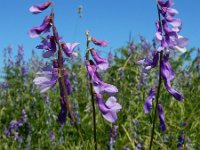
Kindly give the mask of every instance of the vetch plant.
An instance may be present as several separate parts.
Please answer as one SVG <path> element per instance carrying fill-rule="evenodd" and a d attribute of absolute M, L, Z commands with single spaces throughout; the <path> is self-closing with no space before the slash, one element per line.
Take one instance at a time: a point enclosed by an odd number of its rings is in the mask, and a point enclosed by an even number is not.
<path fill-rule="evenodd" d="M 89 37 L 89 33 L 90 32 L 86 31 L 87 41 L 86 48 L 87 46 L 85 58 L 85 63 L 87 70 L 87 71 L 89 78 L 90 91 L 92 104 L 93 114 L 93 120 L 94 136 L 95 150 L 97 150 L 96 128 L 95 104 L 95 98 L 96 96 L 96 101 L 100 111 L 102 115 L 105 119 L 111 123 L 114 123 L 117 119 L 117 114 L 120 110 L 122 108 L 120 104 L 116 102 L 118 101 L 117 100 L 113 95 L 118 92 L 118 89 L 113 85 L 103 82 L 101 78 L 99 73 L 108 69 L 109 65 L 107 60 L 100 57 L 93 47 L 89 47 L 90 42 L 98 46 L 102 46 L 103 47 L 107 46 L 108 42 L 103 40 L 99 40 L 93 37 Z M 103 94 L 107 94 L 110 96 L 106 102 L 106 104 L 103 99 Z M 93 60 L 89 58 L 90 54 L 92 56 Z"/>
<path fill-rule="evenodd" d="M 44 19 L 42 24 L 29 30 L 29 35 L 31 38 L 35 38 L 41 36 L 42 34 L 42 39 L 41 43 L 35 48 L 46 50 L 43 54 L 44 59 L 45 58 L 49 58 L 55 56 L 53 55 L 57 55 L 57 58 L 52 60 L 52 65 L 53 66 L 49 65 L 45 67 L 41 71 L 37 73 L 37 77 L 33 80 L 34 83 L 39 86 L 40 93 L 44 93 L 57 84 L 57 82 L 58 82 L 60 90 L 60 100 L 61 110 L 58 116 L 57 120 L 63 125 L 65 124 L 67 116 L 69 116 L 70 120 L 75 126 L 81 138 L 82 138 L 81 132 L 76 120 L 69 101 L 68 96 L 72 93 L 72 89 L 67 69 L 64 66 L 64 61 L 62 53 L 64 52 L 66 56 L 66 57 L 70 57 L 74 50 L 79 44 L 80 43 L 71 43 L 61 42 L 60 40 L 62 39 L 59 35 L 56 28 L 54 20 L 54 12 L 53 3 L 50 1 L 47 2 L 41 5 L 35 5 L 31 6 L 29 10 L 34 14 L 36 14 L 40 13 L 46 9 L 50 6 L 52 6 L 51 12 L 50 15 L 46 16 Z"/>
<path fill-rule="evenodd" d="M 161 0 L 157 0 L 157 7 L 159 19 L 156 23 L 156 27 L 157 31 L 155 37 L 155 38 L 158 43 L 158 45 L 157 50 L 154 51 L 152 55 L 152 59 L 147 58 L 137 62 L 145 67 L 143 68 L 147 71 L 155 67 L 159 64 L 159 79 L 157 88 L 153 86 L 144 104 L 144 109 L 145 113 L 149 113 L 152 108 L 154 98 L 156 102 L 154 110 L 153 119 L 153 124 L 149 149 L 153 148 L 152 147 L 154 135 L 154 131 L 156 122 L 157 114 L 158 114 L 160 121 L 160 128 L 163 132 L 164 131 L 166 130 L 166 126 L 164 114 L 163 107 L 160 100 L 159 99 L 161 93 L 160 92 L 162 80 L 164 80 L 164 84 L 167 90 L 176 100 L 181 101 L 184 99 L 182 94 L 174 89 L 171 85 L 171 81 L 174 79 L 175 75 L 173 70 L 169 62 L 169 57 L 171 49 L 172 50 L 178 50 L 182 52 L 185 52 L 186 50 L 185 46 L 188 44 L 188 40 L 185 38 L 179 35 L 180 30 L 182 25 L 181 20 L 174 17 L 178 12 L 174 9 L 170 7 L 174 4 L 172 0 L 167 0 L 165 1 Z"/>

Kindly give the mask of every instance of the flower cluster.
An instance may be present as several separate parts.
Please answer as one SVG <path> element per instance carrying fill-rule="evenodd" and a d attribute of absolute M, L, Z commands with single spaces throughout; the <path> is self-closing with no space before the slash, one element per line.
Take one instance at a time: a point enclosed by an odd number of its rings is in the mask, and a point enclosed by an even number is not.
<path fill-rule="evenodd" d="M 62 124 L 66 123 L 67 110 L 68 112 L 66 105 L 66 96 L 64 90 L 66 87 L 66 92 L 69 96 L 70 95 L 72 91 L 72 89 L 68 74 L 67 69 L 63 67 L 64 60 L 62 57 L 62 50 L 66 55 L 66 57 L 70 57 L 73 53 L 75 48 L 80 44 L 78 43 L 72 43 L 60 42 L 61 38 L 63 37 L 59 37 L 58 33 L 54 24 L 54 13 L 52 8 L 52 11 L 50 15 L 45 17 L 42 24 L 29 30 L 29 35 L 31 38 L 35 38 L 40 36 L 42 34 L 44 34 L 40 37 L 42 38 L 42 40 L 40 44 L 36 46 L 37 49 L 41 49 L 46 51 L 42 54 L 44 58 L 49 58 L 53 56 L 58 52 L 60 51 L 61 55 L 58 54 L 58 59 L 54 59 L 52 62 L 52 66 L 47 66 L 42 69 L 42 71 L 37 72 L 37 76 L 33 81 L 35 84 L 39 86 L 40 93 L 44 93 L 48 91 L 48 90 L 56 85 L 56 84 L 59 79 L 60 90 L 60 100 L 61 110 L 58 116 L 58 121 Z M 34 14 L 36 14 L 40 13 L 49 7 L 49 6 L 53 4 L 49 1 L 41 5 L 35 5 L 31 6 L 29 10 Z M 60 82 L 59 78 L 64 78 L 64 82 L 63 85 L 61 80 Z M 53 33 L 52 35 L 51 33 L 51 28 Z"/>
<path fill-rule="evenodd" d="M 184 99 L 181 93 L 172 88 L 171 83 L 175 76 L 174 72 L 169 62 L 169 55 L 170 49 L 172 50 L 176 49 L 182 51 L 180 52 L 184 52 L 186 50 L 185 46 L 188 44 L 188 40 L 185 38 L 177 34 L 180 32 L 181 26 L 181 20 L 173 17 L 178 13 L 175 9 L 169 7 L 174 4 L 172 0 L 162 1 L 164 0 L 158 0 L 157 9 L 158 7 L 159 17 L 159 21 L 156 22 L 156 26 L 157 30 L 155 37 L 155 41 L 159 42 L 160 43 L 156 50 L 152 52 L 152 57 L 148 56 L 144 59 L 138 61 L 138 65 L 139 64 L 143 66 L 143 73 L 147 73 L 148 72 L 153 68 L 157 66 L 159 60 L 160 65 L 160 76 L 164 81 L 165 86 L 167 90 L 176 100 L 181 101 Z M 150 91 L 148 96 L 144 104 L 144 109 L 145 113 L 149 113 L 152 108 L 152 104 L 155 97 L 156 92 L 156 88 L 153 86 Z M 163 109 L 161 104 L 159 103 L 156 108 L 158 111 L 160 122 L 160 128 L 163 132 L 164 131 L 166 130 L 166 126 Z M 156 44 L 154 44 L 154 48 L 156 48 Z"/>
<path fill-rule="evenodd" d="M 22 110 L 22 115 L 19 120 L 12 120 L 10 123 L 8 128 L 6 128 L 5 132 L 8 137 L 12 135 L 12 134 L 14 135 L 14 139 L 17 140 L 19 139 L 19 135 L 18 131 L 20 127 L 21 128 L 27 121 L 27 115 L 25 111 L 26 110 Z"/>
<path fill-rule="evenodd" d="M 117 112 L 121 109 L 121 105 L 119 103 L 118 104 L 116 99 L 113 95 L 118 92 L 118 89 L 113 85 L 103 82 L 101 78 L 99 73 L 108 69 L 109 66 L 108 61 L 100 57 L 94 48 L 90 48 L 87 53 L 90 53 L 92 56 L 93 60 L 87 60 L 87 58 L 86 57 L 85 63 L 87 70 L 89 76 L 91 81 L 90 81 L 93 86 L 94 91 L 96 95 L 96 99 L 99 109 L 106 120 L 112 123 L 116 121 L 117 119 Z M 90 41 L 92 42 L 96 45 L 101 46 L 107 46 L 107 42 L 103 40 L 97 40 L 96 38 L 92 37 L 90 38 L 89 39 L 89 43 Z M 110 96 L 106 102 L 106 104 L 103 99 L 103 94 L 107 94 Z"/>
<path fill-rule="evenodd" d="M 115 148 L 113 148 L 115 141 L 115 140 L 118 136 L 118 135 L 117 131 L 118 127 L 119 126 L 115 125 L 111 128 L 113 129 L 110 131 L 110 139 L 109 146 L 109 150 L 113 150 Z"/>
<path fill-rule="evenodd" d="M 169 0 L 165 1 L 161 0 L 158 0 L 158 10 L 161 15 L 164 18 L 156 22 L 156 27 L 157 29 L 156 36 L 155 36 L 158 41 L 160 41 L 160 46 L 158 49 L 158 51 L 171 49 L 174 50 L 174 49 L 184 52 L 186 51 L 185 47 L 188 43 L 187 37 L 186 39 L 178 34 L 180 32 L 182 23 L 181 20 L 174 17 L 178 12 L 176 9 L 171 8 L 174 4 L 173 0 Z"/>

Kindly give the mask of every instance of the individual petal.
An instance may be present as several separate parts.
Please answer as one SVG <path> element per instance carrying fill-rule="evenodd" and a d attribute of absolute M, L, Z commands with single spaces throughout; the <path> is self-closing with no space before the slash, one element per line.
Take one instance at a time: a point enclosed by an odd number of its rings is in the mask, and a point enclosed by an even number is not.
<path fill-rule="evenodd" d="M 108 61 L 100 57 L 94 49 L 92 49 L 91 52 L 92 56 L 96 63 L 97 69 L 97 71 L 101 71 L 106 70 L 109 66 Z"/>
<path fill-rule="evenodd" d="M 152 108 L 153 103 L 152 105 L 154 99 L 155 99 L 156 90 L 155 86 L 153 86 L 150 91 L 147 98 L 146 99 L 143 107 L 144 109 L 144 111 L 146 114 L 149 113 Z"/>
<path fill-rule="evenodd" d="M 105 104 L 102 97 L 102 95 L 98 94 L 96 95 L 97 101 L 97 102 L 99 109 L 101 112 L 104 118 L 108 121 L 112 123 L 116 121 L 117 119 L 117 112 L 119 112 L 122 107 L 121 106 L 118 102 L 117 104 L 117 101 L 115 97 L 110 97 Z"/>
<path fill-rule="evenodd" d="M 66 56 L 70 57 L 75 48 L 80 44 L 78 43 L 62 43 L 61 45 L 65 54 L 66 54 Z"/>
<path fill-rule="evenodd" d="M 32 38 L 40 37 L 39 36 L 42 32 L 46 33 L 49 32 L 49 31 L 51 27 L 50 21 L 50 19 L 51 21 L 50 16 L 46 16 L 43 22 L 39 27 L 35 27 L 29 30 L 29 36 Z"/>
<path fill-rule="evenodd" d="M 164 55 L 161 61 L 161 75 L 164 81 L 165 85 L 166 88 L 169 93 L 176 99 L 180 101 L 184 100 L 183 99 L 183 98 L 182 94 L 178 92 L 171 87 L 171 82 L 174 78 L 175 74 L 174 76 L 174 72 L 169 62 L 169 55 L 167 54 L 168 55 Z"/>
<path fill-rule="evenodd" d="M 100 40 L 95 38 L 96 37 L 91 37 L 91 41 L 96 45 L 106 47 L 108 44 L 108 42 L 104 40 Z"/>
<path fill-rule="evenodd" d="M 160 123 L 160 129 L 163 131 L 167 130 L 166 129 L 166 124 L 164 114 L 163 108 L 161 104 L 158 104 L 158 108 L 157 106 L 158 112 Z"/>
<path fill-rule="evenodd" d="M 48 8 L 51 4 L 51 3 L 52 2 L 48 1 L 46 2 L 41 5 L 34 5 L 29 8 L 29 11 L 34 14 L 36 14 L 40 13 L 44 10 Z"/>

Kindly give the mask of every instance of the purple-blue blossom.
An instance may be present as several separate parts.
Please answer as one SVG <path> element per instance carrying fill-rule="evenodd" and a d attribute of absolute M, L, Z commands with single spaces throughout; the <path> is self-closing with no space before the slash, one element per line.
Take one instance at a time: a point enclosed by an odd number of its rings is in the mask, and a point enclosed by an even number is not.
<path fill-rule="evenodd" d="M 155 98 L 156 90 L 155 86 L 153 86 L 150 91 L 148 95 L 148 96 L 145 101 L 144 105 L 143 109 L 144 107 L 144 111 L 146 114 L 149 113 L 152 108 L 153 102 L 153 101 Z"/>
<path fill-rule="evenodd" d="M 40 13 L 49 7 L 52 3 L 49 1 L 46 2 L 40 5 L 32 5 L 29 9 L 30 12 L 34 14 L 36 14 Z"/>
<path fill-rule="evenodd" d="M 120 104 L 118 103 L 117 102 L 116 98 L 112 96 L 108 98 L 108 101 L 107 99 L 106 104 L 104 101 L 102 95 L 98 94 L 96 94 L 97 102 L 99 109 L 101 112 L 104 118 L 108 121 L 112 123 L 114 123 L 117 119 L 117 114 L 120 110 L 122 108 Z"/>
<path fill-rule="evenodd" d="M 39 37 L 41 33 L 45 33 L 50 32 L 50 29 L 52 25 L 51 24 L 51 17 L 50 16 L 46 16 L 45 19 L 44 19 L 42 24 L 41 25 L 37 27 L 33 27 L 33 28 L 28 31 L 30 32 L 28 32 L 30 37 L 33 38 Z"/>

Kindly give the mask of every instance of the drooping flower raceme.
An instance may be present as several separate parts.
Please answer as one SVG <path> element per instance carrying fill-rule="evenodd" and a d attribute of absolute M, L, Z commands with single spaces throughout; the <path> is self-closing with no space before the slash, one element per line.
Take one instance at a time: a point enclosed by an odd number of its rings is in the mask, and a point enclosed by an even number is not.
<path fill-rule="evenodd" d="M 44 58 L 49 58 L 56 54 L 58 58 L 53 60 L 53 64 L 51 67 L 51 65 L 44 67 L 41 71 L 37 73 L 37 77 L 33 80 L 34 83 L 39 86 L 40 93 L 44 93 L 48 91 L 48 90 L 56 85 L 57 81 L 59 81 L 60 93 L 60 100 L 61 110 L 58 116 L 57 120 L 63 125 L 66 121 L 67 114 L 69 114 L 70 119 L 71 119 L 75 122 L 73 115 L 73 113 L 70 108 L 69 102 L 67 100 L 67 96 L 71 94 L 72 90 L 71 84 L 69 79 L 69 75 L 66 68 L 62 67 L 64 66 L 64 60 L 62 54 L 62 50 L 66 55 L 67 57 L 71 57 L 75 48 L 80 44 L 78 43 L 71 43 L 61 42 L 59 41 L 63 38 L 59 36 L 54 23 L 54 13 L 52 8 L 51 14 L 45 17 L 42 24 L 29 30 L 29 35 L 31 38 L 35 38 L 40 36 L 42 39 L 41 43 L 37 46 L 36 47 L 37 49 L 41 49 L 46 51 L 42 54 Z M 53 4 L 49 1 L 39 5 L 35 5 L 31 6 L 29 10 L 34 14 L 36 14 L 40 13 L 49 7 L 49 6 Z M 53 33 L 50 32 L 52 31 Z"/>
<path fill-rule="evenodd" d="M 90 78 L 90 82 L 93 86 L 94 91 L 96 95 L 96 98 L 99 109 L 103 117 L 108 121 L 112 123 L 116 121 L 117 119 L 117 114 L 120 110 L 122 108 L 120 104 L 116 102 L 118 101 L 116 99 L 113 95 L 118 92 L 118 89 L 113 85 L 103 82 L 101 78 L 100 77 L 99 72 L 107 70 L 109 66 L 108 61 L 105 59 L 100 57 L 98 53 L 96 52 L 94 48 L 90 48 L 89 51 L 93 59 L 94 60 L 85 60 L 85 63 L 88 74 Z M 98 40 L 95 38 L 91 37 L 90 39 L 95 45 L 102 46 L 107 46 L 107 42 L 103 40 Z M 106 102 L 104 102 L 103 98 L 103 94 L 107 94 L 110 96 Z"/>
<path fill-rule="evenodd" d="M 154 48 L 157 48 L 157 50 L 158 51 L 153 52 L 152 59 L 149 59 L 148 55 L 145 59 L 139 61 L 138 64 L 143 65 L 144 67 L 143 71 L 149 71 L 153 68 L 157 66 L 157 63 L 159 59 L 160 67 L 160 72 L 159 78 L 160 76 L 160 81 L 159 81 L 161 84 L 161 77 L 164 81 L 164 84 L 167 90 L 176 100 L 183 101 L 183 95 L 172 88 L 171 81 L 174 79 L 175 75 L 173 70 L 169 62 L 169 56 L 170 50 L 178 50 L 185 53 L 186 49 L 185 47 L 188 43 L 188 39 L 181 36 L 179 34 L 182 25 L 181 20 L 174 17 L 178 12 L 178 11 L 170 7 L 174 5 L 174 4 L 172 0 L 158 0 L 158 2 L 157 6 L 159 15 L 159 19 L 156 23 L 156 28 L 157 30 L 155 35 Z M 144 109 L 145 113 L 149 113 L 152 107 L 152 102 L 156 92 L 156 88 L 152 88 L 144 104 Z M 166 125 L 164 115 L 163 108 L 161 104 L 158 104 L 156 109 L 158 110 L 158 113 L 160 121 L 160 129 L 163 131 L 167 130 L 166 129 Z M 156 47 L 156 46 L 155 42 L 159 42 L 158 47 Z"/>

